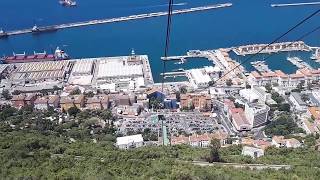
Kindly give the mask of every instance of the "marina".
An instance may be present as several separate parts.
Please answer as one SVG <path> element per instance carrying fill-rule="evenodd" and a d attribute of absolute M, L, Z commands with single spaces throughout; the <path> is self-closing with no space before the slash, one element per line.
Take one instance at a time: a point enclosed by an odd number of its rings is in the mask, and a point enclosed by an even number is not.
<path fill-rule="evenodd" d="M 306 68 L 311 69 L 313 69 L 311 66 L 298 57 L 287 57 L 287 60 L 300 69 Z"/>
<path fill-rule="evenodd" d="M 234 48 L 233 47 L 233 52 L 237 54 L 242 56 L 254 54 L 259 53 L 263 54 L 264 53 L 274 53 L 281 52 L 300 51 L 311 51 L 311 48 L 302 41 L 299 41 L 295 42 L 287 42 L 275 43 L 265 48 L 268 44 L 257 44 L 241 46 Z"/>
<path fill-rule="evenodd" d="M 269 65 L 265 64 L 265 61 L 255 61 L 250 63 L 257 71 L 262 73 L 263 72 L 269 72 L 271 71 L 268 66 Z"/>
<path fill-rule="evenodd" d="M 71 28 L 86 26 L 92 25 L 103 24 L 111 23 L 122 22 L 141 19 L 151 18 L 155 17 L 159 17 L 168 15 L 168 12 L 154 12 L 156 13 L 152 13 L 135 15 L 121 17 L 108 19 L 104 19 L 85 21 L 81 22 L 69 23 L 57 25 L 38 27 L 36 26 L 32 28 L 19 30 L 9 31 L 2 31 L 2 33 L 0 33 L 0 38 L 9 36 L 16 35 L 31 33 L 37 33 L 42 32 L 55 31 L 60 29 Z M 174 15 L 188 13 L 203 11 L 211 10 L 220 8 L 224 8 L 231 7 L 233 3 L 226 3 L 224 4 L 220 4 L 204 6 L 197 7 L 185 9 L 175 10 L 171 13 Z"/>

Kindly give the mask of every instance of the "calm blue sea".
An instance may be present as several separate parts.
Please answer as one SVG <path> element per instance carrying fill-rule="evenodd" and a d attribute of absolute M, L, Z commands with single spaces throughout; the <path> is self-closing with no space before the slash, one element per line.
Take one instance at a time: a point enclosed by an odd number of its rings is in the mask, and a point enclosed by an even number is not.
<path fill-rule="evenodd" d="M 186 3 L 175 7 L 175 9 L 218 3 L 233 2 L 233 7 L 229 8 L 174 16 L 170 55 L 184 55 L 188 49 L 210 49 L 255 43 L 268 43 L 299 21 L 319 8 L 320 6 L 311 6 L 272 8 L 271 3 L 306 2 L 310 0 L 195 0 L 175 0 L 175 3 Z M 62 30 L 51 34 L 13 36 L 7 39 L 0 39 L 0 55 L 7 55 L 18 52 L 49 51 L 57 46 L 62 46 L 73 58 L 128 55 L 133 47 L 137 54 L 148 54 L 151 62 L 155 81 L 159 81 L 159 74 L 162 70 L 160 58 L 163 54 L 166 22 L 165 17 L 110 24 Z M 62 7 L 57 0 L 0 0 L 0 10 L 1 14 L 0 25 L 3 29 L 8 30 L 27 28 L 36 24 L 40 26 L 95 19 L 116 17 L 150 12 L 165 11 L 168 0 L 77 0 L 78 6 L 74 8 Z M 296 68 L 286 61 L 287 53 L 282 53 L 269 59 L 268 64 L 273 69 L 281 69 L 287 72 L 294 72 Z M 320 24 L 320 16 L 318 15 L 281 40 L 288 41 L 295 40 L 303 33 L 311 30 Z M 305 40 L 310 46 L 320 46 L 320 32 L 316 32 Z M 190 62 L 182 68 L 188 68 L 201 66 L 209 64 L 198 60 Z M 309 58 L 310 54 L 301 53 L 297 55 L 305 59 Z M 173 65 L 168 66 L 173 69 L 178 69 Z M 313 66 L 318 67 L 318 64 L 311 62 Z M 251 70 L 250 63 L 246 69 Z M 243 57 L 236 57 L 240 61 Z"/>

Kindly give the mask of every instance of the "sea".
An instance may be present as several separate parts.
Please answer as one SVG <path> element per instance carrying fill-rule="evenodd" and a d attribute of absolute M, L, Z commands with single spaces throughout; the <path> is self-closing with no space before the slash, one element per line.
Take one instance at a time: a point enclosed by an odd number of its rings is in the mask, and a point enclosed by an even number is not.
<path fill-rule="evenodd" d="M 184 55 L 189 50 L 199 49 L 203 50 L 259 43 L 269 43 L 307 16 L 319 9 L 320 5 L 274 8 L 270 5 L 274 3 L 285 3 L 308 2 L 312 0 L 174 0 L 174 9 L 180 9 L 229 2 L 233 3 L 233 7 L 172 16 L 172 29 L 169 55 Z M 58 46 L 66 51 L 73 58 L 81 58 L 129 55 L 133 48 L 137 54 L 148 54 L 155 82 L 159 82 L 162 65 L 160 58 L 164 53 L 166 26 L 166 17 L 153 18 L 131 21 L 60 30 L 56 32 L 37 35 L 30 34 L 14 36 L 4 39 L 0 39 L 0 55 L 10 55 L 14 52 L 19 53 L 25 52 L 30 54 L 35 51 L 39 52 L 44 51 L 50 52 Z M 41 26 L 98 19 L 133 15 L 167 10 L 168 0 L 77 0 L 77 7 L 64 7 L 59 4 L 59 0 L 0 0 L 0 28 L 7 31 L 32 27 L 34 24 Z M 297 39 L 303 34 L 319 26 L 320 13 L 280 40 L 281 41 L 293 41 Z M 295 72 L 296 68 L 286 60 L 288 53 L 279 53 L 268 59 L 267 63 L 271 69 L 280 69 L 287 73 Z M 167 71 L 182 68 L 186 69 L 212 65 L 210 61 L 197 59 L 189 61 L 181 67 L 173 64 L 168 65 Z M 311 46 L 320 46 L 320 30 L 305 38 L 304 41 Z M 311 53 L 301 52 L 294 52 L 291 56 L 299 56 L 315 68 L 320 67 L 318 63 L 310 60 Z M 242 57 L 231 54 L 232 58 L 240 62 L 249 57 Z M 260 55 L 252 58 L 252 61 L 261 60 L 268 55 Z M 253 70 L 249 62 L 244 64 L 248 71 Z"/>

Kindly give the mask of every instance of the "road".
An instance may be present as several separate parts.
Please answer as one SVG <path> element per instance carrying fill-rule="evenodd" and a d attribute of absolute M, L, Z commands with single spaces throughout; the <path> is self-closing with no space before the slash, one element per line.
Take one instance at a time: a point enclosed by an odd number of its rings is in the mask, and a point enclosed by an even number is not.
<path fill-rule="evenodd" d="M 193 161 L 192 164 L 202 166 L 213 166 L 217 165 L 221 166 L 225 166 L 237 168 L 250 168 L 251 170 L 255 170 L 255 169 L 259 170 L 268 169 L 272 169 L 277 170 L 284 169 L 288 170 L 292 168 L 291 165 L 284 165 L 266 164 L 248 164 L 230 163 L 222 163 L 214 162 L 216 163 L 211 163 L 199 161 Z"/>
<path fill-rule="evenodd" d="M 219 110 L 215 111 L 215 112 L 220 120 L 221 120 L 222 125 L 225 127 L 229 134 L 230 135 L 236 135 L 238 133 L 234 128 L 231 122 L 228 117 L 227 118 L 223 111 L 223 103 L 219 101 L 215 101 L 218 109 Z"/>

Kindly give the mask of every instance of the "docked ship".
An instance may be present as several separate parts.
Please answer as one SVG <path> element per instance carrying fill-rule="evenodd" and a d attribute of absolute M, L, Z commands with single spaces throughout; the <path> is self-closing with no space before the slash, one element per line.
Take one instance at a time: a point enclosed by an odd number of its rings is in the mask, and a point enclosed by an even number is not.
<path fill-rule="evenodd" d="M 39 27 L 36 25 L 34 25 L 32 29 L 32 33 L 36 33 L 35 34 L 43 32 L 51 32 L 56 31 L 59 29 L 55 26 L 49 26 L 43 27 Z"/>
<path fill-rule="evenodd" d="M 64 6 L 73 7 L 71 6 L 76 6 L 77 4 L 75 1 L 71 0 L 60 0 L 59 3 Z"/>
<path fill-rule="evenodd" d="M 8 37 L 8 35 L 4 30 L 0 29 L 0 38 Z"/>
<path fill-rule="evenodd" d="M 34 54 L 32 55 L 26 55 L 26 53 L 19 54 L 13 53 L 13 56 L 6 56 L 1 59 L 3 63 L 7 64 L 18 63 L 38 62 L 48 61 L 52 61 L 65 60 L 69 59 L 69 57 L 67 53 L 63 50 L 58 47 L 57 47 L 54 54 L 47 54 L 46 51 L 39 53 L 34 52 Z"/>

